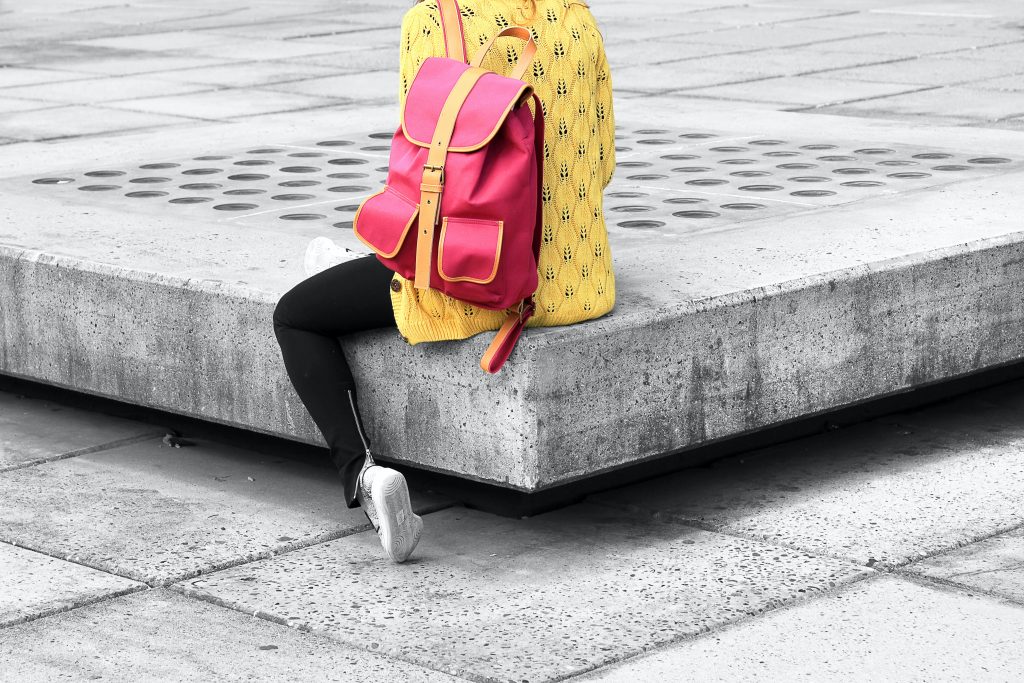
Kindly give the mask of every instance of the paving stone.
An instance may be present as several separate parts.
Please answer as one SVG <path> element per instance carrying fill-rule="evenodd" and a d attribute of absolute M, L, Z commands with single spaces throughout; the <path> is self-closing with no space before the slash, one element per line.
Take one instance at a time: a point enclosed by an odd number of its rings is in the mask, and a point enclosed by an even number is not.
<path fill-rule="evenodd" d="M 9 88 L 2 93 L 17 97 L 52 102 L 79 104 L 86 104 L 125 99 L 126 94 L 130 93 L 132 98 L 148 97 L 162 95 L 175 95 L 207 89 L 200 85 L 175 83 L 164 80 L 157 80 L 149 76 L 131 75 L 120 77 L 86 78 L 70 81 Z"/>
<path fill-rule="evenodd" d="M 906 92 L 914 87 L 905 84 L 889 83 L 873 83 L 854 81 L 833 80 L 826 77 L 791 76 L 791 77 L 766 79 L 747 82 L 691 89 L 687 90 L 687 95 L 704 95 L 736 100 L 748 100 L 810 105 L 826 105 L 835 103 L 887 96 Z"/>
<path fill-rule="evenodd" d="M 883 98 L 840 105 L 823 111 L 848 115 L 877 115 L 894 113 L 904 115 L 929 116 L 938 115 L 993 120 L 1018 116 L 1024 113 L 1024 99 L 1019 94 L 1011 92 L 981 91 L 959 86 L 951 86 L 946 88 L 890 96 Z"/>
<path fill-rule="evenodd" d="M 397 102 L 400 87 L 397 72 L 390 70 L 374 72 L 306 79 L 292 82 L 269 85 L 266 89 L 277 91 L 329 98 L 356 99 L 360 101 L 383 100 Z"/>
<path fill-rule="evenodd" d="M 74 608 L 90 602 L 144 588 L 143 584 L 0 542 L 0 628 Z M 3 664 L 3 652 L 8 648 L 0 646 L 0 670 L 7 671 Z M 0 631 L 0 642 L 6 645 L 4 631 Z"/>
<path fill-rule="evenodd" d="M 1015 681 L 1024 676 L 1024 650 L 1020 649 L 1019 635 L 1024 627 L 1024 608 L 984 597 L 919 585 L 893 577 L 883 577 L 851 586 L 837 594 L 804 603 L 709 634 L 577 679 L 581 681 L 639 681 L 676 680 L 683 671 L 688 681 L 789 681 L 800 680 L 845 681 L 881 680 L 900 681 Z"/>
<path fill-rule="evenodd" d="M 904 83 L 927 85 L 947 85 L 973 82 L 1012 74 L 1020 69 L 1014 64 L 994 64 L 990 62 L 962 57 L 956 60 L 944 59 L 937 57 L 920 57 L 896 62 L 832 70 L 821 76 L 838 79 Z"/>
<path fill-rule="evenodd" d="M 54 107 L 4 115 L 3 133 L 30 140 L 40 140 L 106 133 L 113 133 L 157 126 L 177 125 L 195 120 L 189 118 L 89 106 L 72 106 Z"/>
<path fill-rule="evenodd" d="M 1024 439 L 1010 431 L 982 441 L 971 435 L 920 427 L 908 428 L 901 418 L 863 424 L 727 459 L 709 468 L 693 469 L 591 498 L 597 502 L 632 510 L 642 510 L 667 519 L 686 520 L 706 527 L 750 536 L 869 564 L 898 565 L 1024 523 L 1024 512 L 1018 504 L 1024 494 Z M 989 415 L 990 427 L 1002 418 Z M 976 409 L 963 406 L 961 416 Z"/>
<path fill-rule="evenodd" d="M 118 418 L 84 411 L 41 400 L 23 397 L 10 393 L 0 392 L 0 470 L 80 454 L 126 442 L 149 438 L 162 434 L 156 427 Z"/>
<path fill-rule="evenodd" d="M 242 90 L 219 90 L 179 95 L 133 99 L 109 103 L 111 108 L 166 115 L 187 116 L 211 120 L 226 119 L 277 112 L 298 111 L 311 108 L 329 106 L 341 99 L 331 99 L 266 90 L 246 89 Z"/>
<path fill-rule="evenodd" d="M 208 57 L 199 57 L 156 54 L 152 56 L 142 55 L 133 55 L 131 59 L 98 57 L 85 60 L 72 60 L 51 64 L 52 67 L 92 74 L 123 75 L 151 73 L 206 66 L 214 66 L 222 64 L 227 60 Z"/>
<path fill-rule="evenodd" d="M 332 75 L 338 70 L 320 66 L 295 64 L 288 62 L 245 62 L 236 64 L 161 72 L 149 77 L 184 83 L 197 83 L 237 88 L 250 87 L 258 87 L 273 83 L 287 82 Z"/>
<path fill-rule="evenodd" d="M 9 66 L 0 68 L 0 88 L 64 81 L 82 78 L 82 74 L 71 71 L 64 71 L 44 69 L 13 67 Z"/>
<path fill-rule="evenodd" d="M 769 75 L 802 75 L 815 73 L 827 70 L 844 69 L 872 64 L 891 62 L 894 58 L 885 55 L 826 52 L 809 48 L 780 48 L 744 53 L 712 56 L 705 58 L 687 60 L 679 63 L 686 69 L 709 69 L 717 71 L 731 71 Z"/>
<path fill-rule="evenodd" d="M 250 613 L 259 612 L 301 628 L 309 628 L 351 643 L 368 643 L 375 651 L 434 666 L 449 673 L 480 679 L 544 680 L 586 670 L 734 619 L 830 589 L 839 584 L 872 573 L 847 563 L 681 526 L 647 521 L 599 506 L 581 505 L 525 520 L 512 520 L 457 508 L 429 516 L 420 545 L 408 563 L 397 566 L 382 559 L 373 534 L 359 534 L 179 584 L 183 590 Z"/>
<path fill-rule="evenodd" d="M 313 466 L 199 440 L 192 447 L 172 448 L 159 439 L 0 474 L 0 539 L 148 583 L 164 583 L 364 529 L 369 525 L 361 509 L 345 509 L 340 479 L 332 469 Z M 433 509 L 442 503 L 436 496 L 413 494 L 418 509 Z"/>
<path fill-rule="evenodd" d="M 1019 75 L 1005 76 L 973 82 L 971 84 L 972 89 L 988 89 L 1006 91 L 1024 91 L 1024 75 L 1018 74 Z"/>
<path fill-rule="evenodd" d="M 64 614 L 0 631 L 0 671 L 16 680 L 223 681 L 366 681 L 455 681 L 448 675 L 351 647 L 330 640 L 185 597 L 168 590 L 158 589 L 109 600 Z"/>
<path fill-rule="evenodd" d="M 908 571 L 924 576 L 938 578 L 971 588 L 999 595 L 1024 605 L 1024 529 L 1019 528 L 1007 533 L 991 537 L 965 546 L 956 550 L 919 561 L 907 567 Z"/>
<path fill-rule="evenodd" d="M 53 102 L 25 99 L 20 99 L 12 97 L 0 97 L 0 113 L 23 112 L 49 108 L 56 106 Z M 5 94 L 7 91 L 0 91 Z"/>
<path fill-rule="evenodd" d="M 976 54 L 976 49 L 1000 42 L 999 39 L 989 39 L 971 35 L 946 34 L 941 36 L 924 34 L 918 34 L 896 31 L 890 33 L 850 37 L 816 45 L 815 49 L 830 52 L 846 52 L 888 54 L 899 56 L 916 56 L 951 52 L 955 50 L 972 49 L 972 54 Z"/>

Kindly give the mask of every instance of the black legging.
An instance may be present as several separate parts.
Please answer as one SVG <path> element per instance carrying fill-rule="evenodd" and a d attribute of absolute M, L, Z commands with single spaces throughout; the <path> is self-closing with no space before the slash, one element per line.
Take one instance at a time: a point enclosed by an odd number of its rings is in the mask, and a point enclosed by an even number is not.
<path fill-rule="evenodd" d="M 376 328 L 396 326 L 388 289 L 393 273 L 372 255 L 342 263 L 304 280 L 282 296 L 274 311 L 274 327 L 288 374 L 299 396 L 330 447 L 330 456 L 342 476 L 347 506 L 355 507 L 356 480 L 364 461 L 365 453 L 357 419 L 350 404 L 349 390 L 355 397 L 355 384 L 338 339 L 339 335 Z"/>

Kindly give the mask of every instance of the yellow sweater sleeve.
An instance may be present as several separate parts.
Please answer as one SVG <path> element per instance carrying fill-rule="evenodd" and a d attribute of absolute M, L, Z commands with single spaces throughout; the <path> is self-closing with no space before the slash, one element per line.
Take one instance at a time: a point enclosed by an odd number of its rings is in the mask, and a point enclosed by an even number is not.
<path fill-rule="evenodd" d="M 607 187 L 613 176 L 616 165 L 615 138 L 615 125 L 611 70 L 606 57 L 603 42 L 601 40 L 598 58 L 597 95 L 597 121 L 603 186 Z"/>

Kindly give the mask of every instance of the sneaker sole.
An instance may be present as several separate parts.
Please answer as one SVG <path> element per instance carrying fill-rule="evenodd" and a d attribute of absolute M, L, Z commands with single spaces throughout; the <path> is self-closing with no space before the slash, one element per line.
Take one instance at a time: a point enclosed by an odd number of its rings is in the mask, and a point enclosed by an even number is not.
<path fill-rule="evenodd" d="M 422 519 L 413 513 L 405 477 L 395 470 L 388 470 L 377 475 L 372 482 L 371 496 L 377 513 L 379 526 L 378 532 L 383 548 L 391 560 L 398 563 L 404 562 L 411 554 L 418 543 L 422 530 Z"/>

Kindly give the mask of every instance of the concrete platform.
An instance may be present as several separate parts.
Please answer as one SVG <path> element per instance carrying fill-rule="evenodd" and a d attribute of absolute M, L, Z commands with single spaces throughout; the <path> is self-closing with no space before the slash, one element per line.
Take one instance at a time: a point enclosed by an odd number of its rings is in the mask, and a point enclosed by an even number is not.
<path fill-rule="evenodd" d="M 601 320 L 572 327 L 529 330 L 503 373 L 487 378 L 475 365 L 490 337 L 409 348 L 392 332 L 367 333 L 348 340 L 373 436 L 382 456 L 522 492 L 537 492 L 664 455 L 829 410 L 1024 359 L 1024 196 L 1024 140 L 1012 131 L 907 126 L 899 123 L 737 108 L 723 101 L 686 114 L 654 101 L 627 99 L 618 104 L 620 169 L 605 206 L 620 290 L 616 311 Z M 349 228 L 353 207 L 383 178 L 388 130 L 371 131 L 332 112 L 314 109 L 299 119 L 293 113 L 53 145 L 23 143 L 21 160 L 5 159 L 0 187 L 7 201 L 0 208 L 0 372 L 313 443 L 320 439 L 284 374 L 269 321 L 276 298 L 303 277 L 301 262 L 306 241 L 323 233 L 361 252 Z M 393 109 L 359 115 L 359 120 L 395 121 Z"/>

